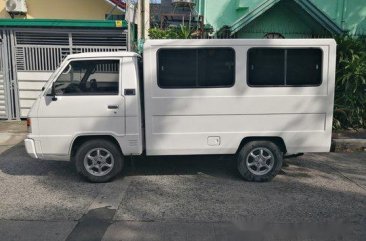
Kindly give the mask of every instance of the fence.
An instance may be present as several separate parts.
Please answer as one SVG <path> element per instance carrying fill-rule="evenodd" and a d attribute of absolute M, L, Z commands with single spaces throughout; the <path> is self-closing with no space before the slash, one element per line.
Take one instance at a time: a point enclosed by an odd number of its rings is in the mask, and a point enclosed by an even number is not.
<path fill-rule="evenodd" d="M 35 30 L 24 30 L 14 31 L 13 51 L 14 57 L 16 76 L 18 86 L 19 100 L 19 113 L 22 118 L 26 117 L 34 101 L 39 94 L 42 87 L 48 79 L 52 72 L 57 68 L 67 55 L 88 52 L 104 52 L 127 51 L 127 34 L 119 30 L 61 30 L 57 30 L 53 29 L 52 31 L 43 29 Z"/>
<path fill-rule="evenodd" d="M 67 55 L 86 52 L 104 52 L 127 51 L 127 42 L 125 33 L 120 34 L 84 32 L 86 33 L 45 33 L 41 32 L 36 34 L 35 32 L 16 32 L 15 56 L 16 60 L 17 71 L 38 71 L 51 72 L 55 70 Z"/>

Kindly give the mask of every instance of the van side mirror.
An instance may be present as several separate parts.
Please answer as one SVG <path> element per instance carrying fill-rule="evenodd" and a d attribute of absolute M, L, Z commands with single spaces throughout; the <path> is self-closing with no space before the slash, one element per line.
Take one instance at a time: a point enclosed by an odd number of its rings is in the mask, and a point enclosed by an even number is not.
<path fill-rule="evenodd" d="M 55 82 L 52 83 L 51 91 L 52 101 L 56 101 L 57 100 L 55 86 Z"/>
<path fill-rule="evenodd" d="M 63 74 L 69 74 L 72 68 L 71 64 L 70 63 L 67 67 L 67 68 L 64 69 L 62 73 Z"/>

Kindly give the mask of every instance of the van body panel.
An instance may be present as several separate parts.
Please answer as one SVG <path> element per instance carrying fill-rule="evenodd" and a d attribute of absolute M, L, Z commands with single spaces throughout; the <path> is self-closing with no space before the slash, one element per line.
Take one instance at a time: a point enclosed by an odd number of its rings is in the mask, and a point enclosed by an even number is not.
<path fill-rule="evenodd" d="M 145 43 L 143 61 L 143 80 L 139 73 L 138 64 L 139 56 L 134 53 L 124 52 L 106 53 L 85 53 L 68 56 L 46 84 L 45 89 L 34 104 L 29 114 L 32 121 L 32 132 L 28 135 L 27 148 L 32 156 L 42 159 L 69 160 L 74 141 L 81 136 L 111 136 L 117 140 L 124 155 L 141 155 L 145 150 L 147 155 L 235 154 L 242 140 L 247 137 L 279 137 L 283 139 L 288 153 L 313 152 L 326 152 L 330 150 L 334 99 L 336 50 L 335 40 L 330 39 L 231 39 L 229 40 L 149 40 Z M 183 88 L 165 88 L 159 85 L 158 72 L 162 70 L 159 65 L 158 52 L 163 49 L 175 49 L 179 50 L 192 49 L 214 49 L 216 48 L 232 49 L 235 55 L 234 80 L 232 85 L 215 87 Z M 252 66 L 248 67 L 248 51 L 254 48 L 297 49 L 302 48 L 321 49 L 322 64 L 320 69 L 321 81 L 318 85 L 308 86 L 253 86 L 248 84 L 248 72 Z M 119 87 L 117 95 L 55 96 L 58 100 L 52 100 L 53 96 L 48 95 L 51 91 L 52 85 L 62 73 L 70 62 L 84 60 L 119 60 Z M 109 77 L 107 72 L 96 77 L 97 80 Z M 109 106 L 118 106 L 110 110 Z"/>
<path fill-rule="evenodd" d="M 309 152 L 325 152 L 330 151 L 334 92 L 335 70 L 335 41 L 327 39 L 282 40 L 188 40 L 150 40 L 145 43 L 144 56 L 144 72 L 146 140 L 146 155 L 167 155 L 216 154 L 235 154 L 241 142 L 245 137 L 254 136 L 280 137 L 284 140 L 288 153 Z M 232 87 L 212 88 L 161 88 L 158 84 L 158 52 L 162 49 L 220 48 L 228 46 L 235 50 L 235 83 Z M 322 83 L 318 86 L 294 87 L 287 86 L 281 87 L 252 87 L 247 84 L 247 51 L 254 47 L 269 48 L 318 48 L 322 50 Z M 212 137 L 216 137 L 220 140 L 218 145 L 213 145 L 208 140 Z"/>
<path fill-rule="evenodd" d="M 125 122 L 126 130 L 124 138 L 119 141 L 123 142 L 120 144 L 122 152 L 126 155 L 141 155 L 143 151 L 143 141 L 142 122 L 142 118 L 140 84 L 139 86 L 140 80 L 139 72 L 137 60 L 138 61 L 136 56 L 132 57 L 124 57 L 122 60 L 122 93 L 124 96 L 126 109 L 125 107 Z"/>
<path fill-rule="evenodd" d="M 118 142 L 124 155 L 138 154 L 142 154 L 141 125 L 141 114 L 139 94 L 132 96 L 125 97 L 123 94 L 125 88 L 136 88 L 138 93 L 136 58 L 135 54 L 107 53 L 102 54 L 98 53 L 94 56 L 86 54 L 80 54 L 79 56 L 71 55 L 63 62 L 57 74 L 54 74 L 46 85 L 45 89 L 33 106 L 29 116 L 32 120 L 32 133 L 28 135 L 35 143 L 35 147 L 38 157 L 42 159 L 65 160 L 70 160 L 71 148 L 75 139 L 80 136 L 103 136 L 108 135 L 114 137 Z M 85 60 L 119 60 L 119 85 L 118 94 L 114 95 L 87 95 L 65 96 L 56 96 L 57 100 L 52 100 L 53 96 L 48 95 L 51 91 L 52 85 L 61 74 L 62 70 L 72 61 L 82 61 Z M 108 78 L 107 74 L 101 74 L 94 77 L 99 80 Z M 116 106 L 112 110 L 109 106 Z"/>

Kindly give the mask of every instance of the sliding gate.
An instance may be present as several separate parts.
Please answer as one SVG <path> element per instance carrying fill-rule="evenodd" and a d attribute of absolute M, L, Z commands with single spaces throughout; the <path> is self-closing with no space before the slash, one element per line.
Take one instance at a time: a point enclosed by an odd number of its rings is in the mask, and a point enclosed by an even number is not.
<path fill-rule="evenodd" d="M 15 80 L 14 63 L 14 59 L 12 53 L 12 36 L 10 31 L 5 30 L 0 32 L 0 119 L 7 119 L 9 120 L 18 118 L 17 111 L 18 104 L 17 91 L 17 84 Z"/>
<path fill-rule="evenodd" d="M 0 47 L 0 118 L 3 119 L 8 119 L 8 103 L 7 86 L 5 74 L 4 63 L 4 53 L 3 49 L 4 47 L 2 42 L 1 40 Z"/>
<path fill-rule="evenodd" d="M 60 64 L 67 55 L 71 54 L 87 52 L 102 52 L 127 51 L 127 33 L 119 29 L 114 30 L 100 29 L 68 29 L 15 29 L 11 31 L 12 39 L 8 42 L 11 46 L 9 56 L 11 56 L 11 66 L 14 70 L 8 70 L 14 74 L 14 79 L 16 90 L 10 109 L 13 114 L 11 119 L 22 118 L 26 117 L 33 103 L 40 93 L 42 88 L 52 73 Z M 9 114 L 3 114 L 2 109 L 7 109 L 2 107 L 2 103 L 9 104 L 9 101 L 3 101 L 1 96 L 2 92 L 1 88 L 8 89 L 10 88 L 1 86 L 1 73 L 0 75 L 0 118 L 8 118 Z"/>

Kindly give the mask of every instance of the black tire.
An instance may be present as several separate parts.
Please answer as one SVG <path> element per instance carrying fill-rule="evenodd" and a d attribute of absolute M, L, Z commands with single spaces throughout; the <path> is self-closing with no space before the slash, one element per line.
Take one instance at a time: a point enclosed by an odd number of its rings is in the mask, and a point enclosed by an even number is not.
<path fill-rule="evenodd" d="M 96 140 L 91 140 L 84 143 L 79 147 L 75 155 L 75 164 L 77 172 L 86 179 L 91 182 L 100 183 L 109 181 L 118 175 L 121 171 L 124 163 L 124 159 L 121 152 L 117 146 L 113 143 L 107 140 L 101 139 L 94 139 Z M 88 171 L 86 165 L 93 168 L 89 168 L 90 171 Z M 92 158 L 87 157 L 88 154 L 90 154 Z M 100 154 L 98 156 L 98 149 Z M 85 161 L 87 164 L 83 165 Z M 95 165 L 97 167 L 91 167 Z M 99 169 L 102 165 L 103 167 Z M 99 159 L 96 157 L 100 157 Z"/>
<path fill-rule="evenodd" d="M 272 142 L 268 141 L 251 141 L 242 147 L 237 156 L 237 167 L 239 172 L 244 179 L 248 181 L 261 182 L 266 182 L 271 180 L 278 174 L 281 169 L 283 161 L 283 153 L 277 145 Z M 266 159 L 271 156 L 273 158 Z"/>

